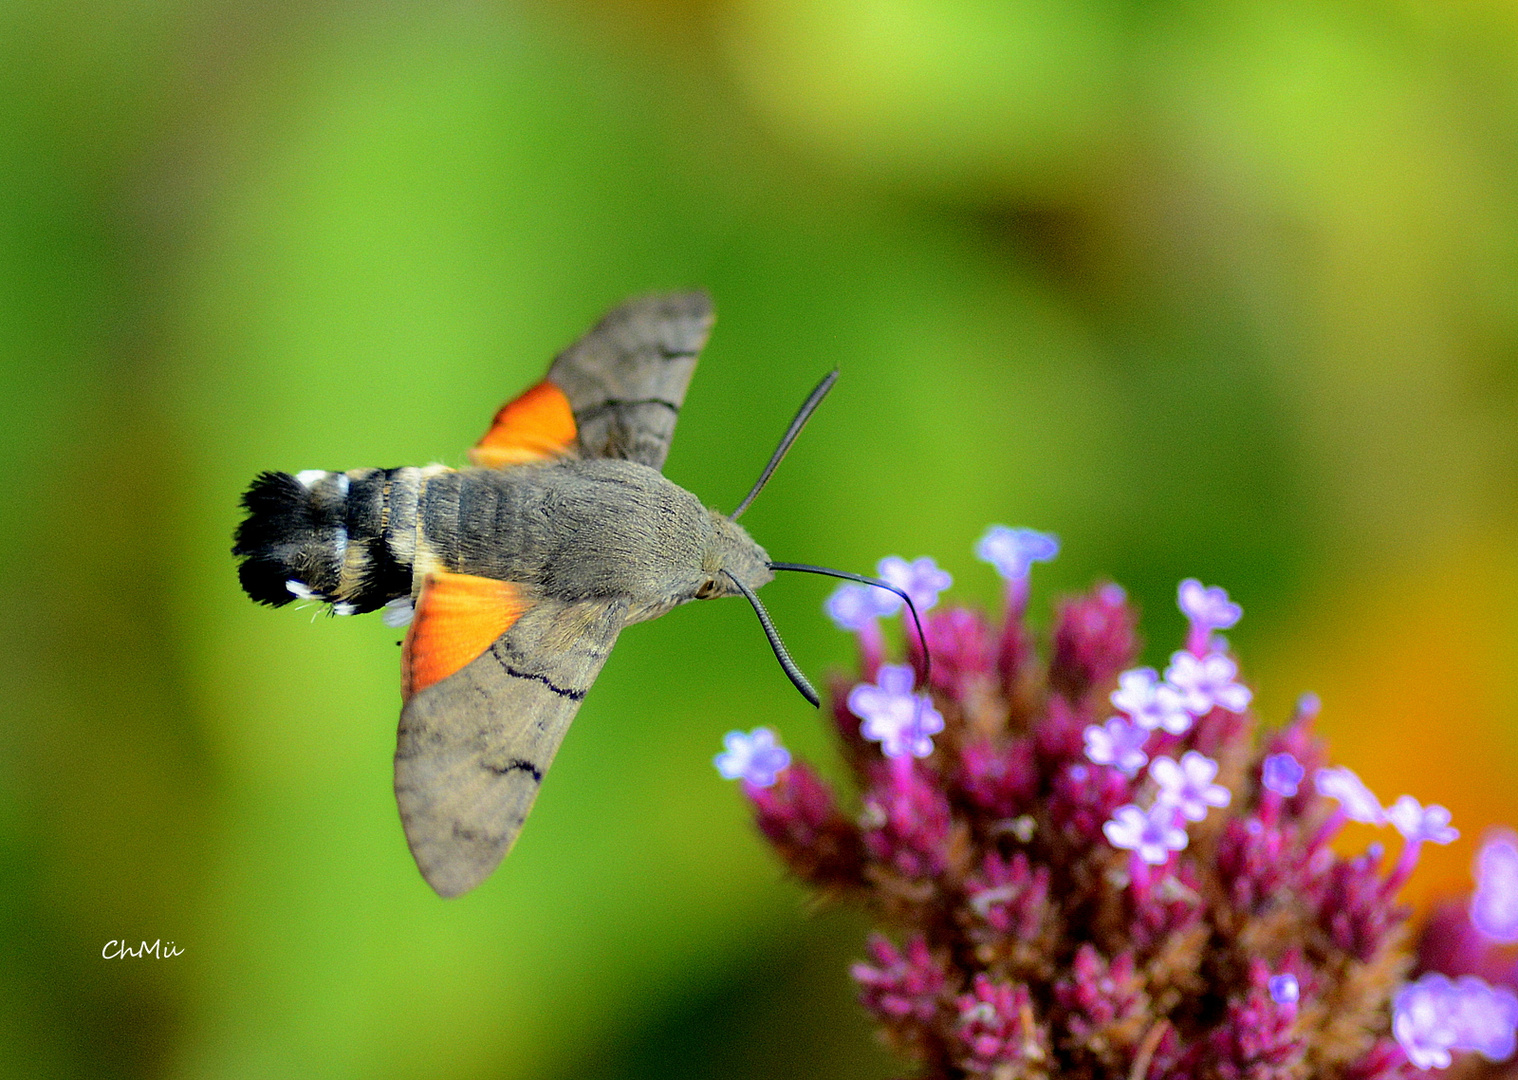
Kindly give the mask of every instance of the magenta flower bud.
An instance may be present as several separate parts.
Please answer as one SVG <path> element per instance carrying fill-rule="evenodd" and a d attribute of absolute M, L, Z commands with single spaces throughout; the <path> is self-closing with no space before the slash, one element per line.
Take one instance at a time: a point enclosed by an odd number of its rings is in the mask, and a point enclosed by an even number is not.
<path fill-rule="evenodd" d="M 862 817 L 864 846 L 874 862 L 888 866 L 906 878 L 923 878 L 942 872 L 947 866 L 952 812 L 948 801 L 923 768 L 908 758 L 899 758 L 892 762 L 865 796 Z"/>
<path fill-rule="evenodd" d="M 1050 683 L 1071 699 L 1078 700 L 1093 687 L 1106 683 L 1131 664 L 1138 651 L 1134 612 L 1128 603 L 1125 591 L 1111 583 L 1097 587 L 1088 595 L 1062 602 L 1057 611 L 1053 636 L 1053 654 L 1050 664 Z"/>
<path fill-rule="evenodd" d="M 1029 740 L 1021 739 L 1003 746 L 998 746 L 988 741 L 978 741 L 962 747 L 960 784 L 965 792 L 976 805 L 998 818 L 1011 818 L 1027 809 L 1039 789 L 1041 778 L 1033 747 Z"/>
<path fill-rule="evenodd" d="M 998 1074 L 1015 1075 L 1010 1070 L 1020 1067 L 1038 1069 L 1048 1060 L 1047 1035 L 1033 1021 L 1032 1002 L 1026 985 L 993 981 L 986 973 L 977 973 L 973 980 L 972 991 L 957 998 L 957 1035 L 961 1050 L 956 1061 L 969 1074 L 991 1076 Z"/>
<path fill-rule="evenodd" d="M 831 788 L 803 762 L 796 762 L 780 774 L 775 785 L 763 788 L 744 782 L 744 791 L 754 807 L 756 824 L 798 878 L 820 887 L 852 887 L 859 882 L 863 857 L 862 842 L 857 826 L 839 811 Z"/>
<path fill-rule="evenodd" d="M 925 939 L 919 935 L 910 939 L 904 950 L 899 950 L 886 938 L 877 934 L 869 941 L 869 951 L 876 964 L 856 963 L 851 969 L 851 975 L 861 988 L 860 1002 L 891 1030 L 904 1031 L 925 1027 L 935 1022 L 944 1003 L 941 999 L 947 984 L 946 972 L 932 954 Z"/>

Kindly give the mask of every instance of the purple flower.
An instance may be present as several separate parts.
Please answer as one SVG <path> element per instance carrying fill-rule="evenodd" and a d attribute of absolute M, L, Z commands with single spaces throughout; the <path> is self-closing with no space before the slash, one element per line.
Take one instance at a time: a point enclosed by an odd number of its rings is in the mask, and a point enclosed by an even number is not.
<path fill-rule="evenodd" d="M 1495 831 L 1486 838 L 1478 855 L 1475 872 L 1477 883 L 1470 907 L 1471 922 L 1482 934 L 1496 942 L 1506 944 L 1518 942 L 1518 836 L 1506 831 Z"/>
<path fill-rule="evenodd" d="M 1299 982 L 1295 976 L 1290 974 L 1282 974 L 1271 977 L 1268 981 L 1268 991 L 1273 1001 L 1281 1005 L 1293 1005 L 1298 1002 L 1300 994 Z"/>
<path fill-rule="evenodd" d="M 1095 763 L 1113 766 L 1130 778 L 1134 776 L 1149 759 L 1143 747 L 1149 736 L 1148 731 L 1120 717 L 1112 717 L 1103 725 L 1090 725 L 1085 728 L 1084 734 L 1087 758 Z"/>
<path fill-rule="evenodd" d="M 1453 1026 L 1457 1036 L 1456 1049 L 1474 1050 L 1493 1062 L 1506 1061 L 1518 1047 L 1518 996 L 1508 987 L 1493 987 L 1476 976 L 1464 976 L 1456 981 L 1457 994 L 1454 1000 Z"/>
<path fill-rule="evenodd" d="M 1239 605 L 1229 600 L 1227 592 L 1221 586 L 1205 587 L 1196 579 L 1188 578 L 1180 583 L 1178 591 L 1178 605 L 1195 629 L 1201 629 L 1203 633 L 1215 629 L 1229 629 L 1238 622 L 1243 612 Z"/>
<path fill-rule="evenodd" d="M 1126 713 L 1141 727 L 1148 730 L 1161 728 L 1173 734 L 1182 734 L 1190 728 L 1193 720 L 1185 708 L 1183 695 L 1173 687 L 1159 681 L 1155 669 L 1145 667 L 1124 672 L 1119 677 L 1119 689 L 1110 695 L 1112 705 Z"/>
<path fill-rule="evenodd" d="M 728 732 L 724 737 L 725 751 L 715 757 L 714 764 L 724 779 L 743 779 L 758 788 L 768 788 L 775 784 L 778 774 L 790 765 L 791 754 L 778 742 L 774 731 L 766 727 L 758 727 L 748 734 L 736 730 Z"/>
<path fill-rule="evenodd" d="M 1304 767 L 1290 753 L 1279 753 L 1268 756 L 1264 761 L 1262 767 L 1262 785 L 1267 789 L 1288 798 L 1295 796 L 1305 773 Z"/>
<path fill-rule="evenodd" d="M 1460 832 L 1449 825 L 1451 814 L 1444 806 L 1432 804 L 1425 808 L 1413 797 L 1404 794 L 1385 813 L 1385 818 L 1392 823 L 1410 844 L 1429 842 L 1447 844 L 1458 838 Z"/>
<path fill-rule="evenodd" d="M 1341 766 L 1334 768 L 1320 768 L 1314 776 L 1316 790 L 1321 795 L 1338 800 L 1344 815 L 1353 820 L 1370 824 L 1382 824 L 1385 820 L 1385 812 L 1376 797 L 1350 769 Z"/>
<path fill-rule="evenodd" d="M 1027 578 L 1033 562 L 1046 562 L 1056 558 L 1060 548 L 1058 539 L 1052 534 L 1038 532 L 1030 529 L 1015 529 L 995 524 L 976 542 L 975 551 L 977 558 L 992 564 L 1003 578 L 1010 581 Z"/>
<path fill-rule="evenodd" d="M 889 556 L 880 560 L 877 567 L 879 577 L 900 589 L 909 596 L 920 614 L 935 606 L 940 592 L 947 589 L 952 583 L 952 576 L 937 566 L 936 562 L 929 556 L 921 557 L 909 563 L 898 556 Z"/>
<path fill-rule="evenodd" d="M 824 611 L 840 629 L 857 632 L 867 627 L 881 617 L 891 615 L 902 606 L 901 599 L 889 591 L 874 586 L 852 583 L 845 583 L 837 588 L 824 603 Z"/>
<path fill-rule="evenodd" d="M 1412 1063 L 1420 1069 L 1445 1068 L 1451 1064 L 1451 1050 L 1475 1050 L 1491 1061 L 1501 1061 L 1511 1056 L 1515 1048 L 1515 1031 L 1518 1027 L 1518 996 L 1506 988 L 1493 988 L 1477 977 L 1467 975 L 1454 982 L 1442 974 L 1432 973 L 1402 987 L 1393 1000 L 1393 1034 Z"/>
<path fill-rule="evenodd" d="M 1209 807 L 1223 807 L 1229 804 L 1231 797 L 1227 788 L 1212 782 L 1217 775 L 1219 767 L 1217 762 L 1195 751 L 1188 751 L 1178 762 L 1165 755 L 1154 759 L 1149 768 L 1149 774 L 1160 787 L 1158 800 L 1172 806 L 1185 818 L 1192 821 L 1201 821 L 1206 817 Z"/>
<path fill-rule="evenodd" d="M 1248 688 L 1234 681 L 1238 667 L 1230 657 L 1214 652 L 1201 659 L 1184 650 L 1172 654 L 1172 663 L 1165 671 L 1165 680 L 1183 695 L 1185 708 L 1194 715 L 1201 716 L 1218 706 L 1235 713 L 1242 713 L 1251 701 L 1252 693 Z"/>
<path fill-rule="evenodd" d="M 1104 835 L 1114 847 L 1133 851 L 1145 862 L 1152 865 L 1161 865 L 1168 860 L 1170 852 L 1183 850 L 1187 845 L 1188 838 L 1184 828 L 1179 825 L 1179 812 L 1175 806 L 1159 800 L 1147 813 L 1134 804 L 1120 806 L 1103 826 Z"/>
<path fill-rule="evenodd" d="M 944 719 L 927 696 L 913 694 L 915 673 L 909 665 L 888 665 L 879 668 L 877 683 L 856 685 L 848 695 L 848 708 L 863 721 L 859 730 L 866 739 L 880 742 L 885 756 L 895 758 L 910 756 L 924 758 L 933 752 L 931 736 L 944 730 Z"/>

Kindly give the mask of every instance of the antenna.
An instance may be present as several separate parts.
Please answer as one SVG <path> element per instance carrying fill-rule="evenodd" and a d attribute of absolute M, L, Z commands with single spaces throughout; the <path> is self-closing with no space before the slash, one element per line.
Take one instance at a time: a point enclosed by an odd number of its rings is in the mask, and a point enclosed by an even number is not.
<path fill-rule="evenodd" d="M 737 520 L 746 510 L 766 484 L 816 409 L 838 378 L 839 373 L 836 368 L 820 381 L 799 409 L 759 478 L 746 496 L 730 516 L 730 520 Z"/>
<path fill-rule="evenodd" d="M 815 690 L 797 666 L 779 636 L 766 610 L 756 594 L 734 575 L 724 569 L 722 573 L 730 580 L 752 605 L 780 665 L 792 682 L 813 707 L 820 707 L 820 700 Z"/>
<path fill-rule="evenodd" d="M 770 562 L 768 567 L 773 570 L 806 572 L 848 580 L 887 590 L 901 598 L 911 613 L 923 651 L 924 662 L 923 683 L 931 685 L 931 656 L 919 616 L 911 597 L 903 590 L 881 579 L 825 567 L 808 564 Z"/>

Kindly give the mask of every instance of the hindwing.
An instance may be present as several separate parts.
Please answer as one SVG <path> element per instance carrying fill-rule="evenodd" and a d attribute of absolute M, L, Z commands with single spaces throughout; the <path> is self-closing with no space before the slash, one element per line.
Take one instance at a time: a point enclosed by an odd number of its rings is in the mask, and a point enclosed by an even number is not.
<path fill-rule="evenodd" d="M 544 598 L 531 605 L 485 652 L 451 676 L 414 693 L 401 713 L 395 762 L 395 792 L 409 847 L 423 876 L 442 897 L 453 897 L 472 889 L 493 871 L 514 843 L 533 804 L 544 776 L 583 698 L 604 663 L 626 618 L 626 602 L 618 600 L 569 603 Z"/>

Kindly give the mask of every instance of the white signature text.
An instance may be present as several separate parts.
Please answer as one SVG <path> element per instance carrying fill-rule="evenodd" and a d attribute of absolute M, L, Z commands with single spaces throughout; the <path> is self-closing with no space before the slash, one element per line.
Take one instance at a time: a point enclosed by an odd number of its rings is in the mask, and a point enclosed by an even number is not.
<path fill-rule="evenodd" d="M 150 944 L 145 941 L 140 942 L 135 948 L 126 941 L 113 939 L 106 944 L 102 950 L 102 958 L 107 959 L 141 958 L 148 957 L 163 959 L 171 958 L 182 954 L 184 950 L 171 941 L 165 943 L 160 939 Z"/>

